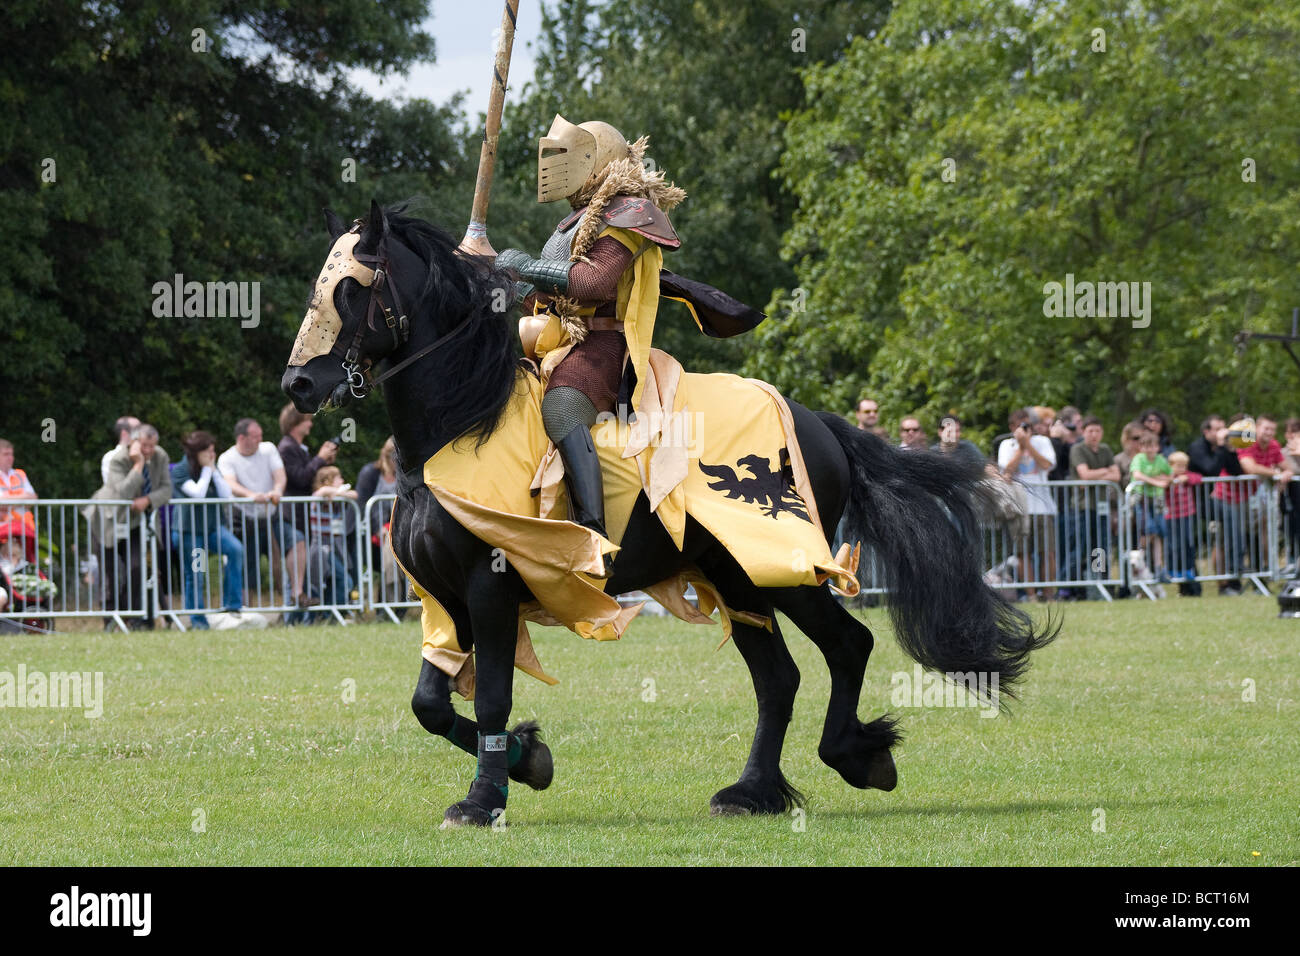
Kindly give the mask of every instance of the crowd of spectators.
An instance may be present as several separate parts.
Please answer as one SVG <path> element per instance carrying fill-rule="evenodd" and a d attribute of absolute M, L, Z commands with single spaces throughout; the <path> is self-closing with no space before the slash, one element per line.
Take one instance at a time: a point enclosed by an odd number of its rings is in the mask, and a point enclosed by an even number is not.
<path fill-rule="evenodd" d="M 92 556 L 85 571 L 99 608 L 106 612 L 141 608 L 147 530 L 158 533 L 160 608 L 171 613 L 188 613 L 191 626 L 199 628 L 265 627 L 271 618 L 249 607 L 289 607 L 284 623 L 295 624 L 334 619 L 333 615 L 308 609 L 354 602 L 361 579 L 356 538 L 366 526 L 344 500 L 366 507 L 373 496 L 395 493 L 397 477 L 393 439 L 388 439 L 376 460 L 363 466 L 355 489 L 335 464 L 341 438 L 324 440 L 313 454 L 308 443 L 314 419 L 287 404 L 281 412 L 279 445 L 264 440 L 261 424 L 251 417 L 238 420 L 233 427 L 233 443 L 218 454 L 216 436 L 200 429 L 180 438 L 181 457 L 173 464 L 153 426 L 127 414 L 113 423 L 114 446 L 101 457 L 100 484 L 82 513 L 90 523 Z M 25 471 L 14 467 L 14 445 L 0 438 L 0 613 L 13 595 L 10 577 L 20 569 L 7 546 L 17 541 L 16 550 L 34 549 L 37 529 L 32 513 L 16 502 L 39 499 Z M 376 551 L 384 571 L 385 600 L 396 601 L 406 594 L 386 547 L 391 508 L 375 501 L 374 540 L 359 543 Z M 133 628 L 153 629 L 153 608 L 145 601 L 146 616 L 129 621 Z M 266 557 L 269 573 L 263 577 L 261 558 Z M 204 613 L 219 602 L 221 612 Z"/>
<path fill-rule="evenodd" d="M 1289 560 L 1283 574 L 1294 577 L 1300 548 L 1300 483 L 1293 480 L 1300 471 L 1300 418 L 1286 419 L 1284 441 L 1277 441 L 1278 420 L 1269 414 L 1236 414 L 1234 423 L 1250 423 L 1241 434 L 1232 434 L 1224 417 L 1212 413 L 1201 422 L 1200 435 L 1180 451 L 1172 438 L 1169 418 L 1159 409 L 1148 409 L 1121 429 L 1119 453 L 1105 443 L 1103 423 L 1073 407 L 1030 406 L 1013 410 L 1008 419 L 1009 431 L 996 437 L 988 455 L 962 435 L 962 423 L 954 414 L 942 418 L 932 450 L 982 462 L 991 481 L 1013 488 L 1019 519 L 1012 537 L 1019 596 L 1027 600 L 1075 599 L 1084 596 L 1084 590 L 1035 588 L 1035 581 L 1077 581 L 1110 575 L 1091 567 L 1098 549 L 1109 560 L 1128 558 L 1110 551 L 1118 541 L 1118 511 L 1102 504 L 1107 499 L 1094 488 L 1050 484 L 1065 481 L 1094 481 L 1115 483 L 1128 504 L 1129 539 L 1156 583 L 1179 583 L 1180 594 L 1199 596 L 1197 541 L 1212 544 L 1205 571 L 1219 577 L 1219 593 L 1230 596 L 1242 593 L 1241 575 L 1251 560 L 1258 562 L 1268 530 L 1262 527 L 1263 497 L 1278 495 L 1283 541 Z M 905 450 L 928 447 L 925 430 L 919 416 L 900 417 L 896 445 Z M 856 407 L 857 427 L 893 441 L 880 422 L 880 402 L 866 397 Z M 1207 496 L 1202 481 L 1243 475 L 1257 478 L 1256 482 L 1216 482 Z"/>
<path fill-rule="evenodd" d="M 308 447 L 314 419 L 289 405 L 279 414 L 280 443 L 266 442 L 260 422 L 248 417 L 234 423 L 232 444 L 218 455 L 216 436 L 200 429 L 180 439 L 181 458 L 173 465 L 153 426 L 126 414 L 111 429 L 115 444 L 100 459 L 101 484 L 84 510 L 99 554 L 88 574 L 106 612 L 140 606 L 147 523 L 156 515 L 166 583 L 175 582 L 195 628 L 265 626 L 267 619 L 247 606 L 287 606 L 286 624 L 313 621 L 312 607 L 348 604 L 361 581 L 356 537 L 367 527 L 376 529 L 371 540 L 359 543 L 381 569 L 379 599 L 398 602 L 406 591 L 387 542 L 391 505 L 377 503 L 368 525 L 343 501 L 356 501 L 364 514 L 372 498 L 396 492 L 397 470 L 392 437 L 351 485 L 336 465 L 340 437 Z M 1108 555 L 1119 539 L 1116 513 L 1088 488 L 1051 484 L 1069 480 L 1114 483 L 1128 500 L 1129 540 L 1143 554 L 1158 583 L 1178 582 L 1182 594 L 1199 595 L 1197 541 L 1212 542 L 1211 568 L 1224 595 L 1241 594 L 1241 574 L 1251 559 L 1260 496 L 1279 495 L 1288 576 L 1295 576 L 1300 544 L 1300 417 L 1286 420 L 1284 444 L 1276 439 L 1278 420 L 1267 414 L 1255 415 L 1252 435 L 1232 435 L 1224 417 L 1209 414 L 1185 450 L 1177 450 L 1166 414 L 1151 408 L 1121 428 L 1119 453 L 1105 443 L 1102 423 L 1072 407 L 1031 406 L 1014 410 L 987 454 L 963 435 L 957 415 L 943 416 L 932 444 L 918 415 L 899 418 L 898 448 L 958 456 L 983 465 L 991 482 L 1004 488 L 1015 513 L 1014 557 L 1019 596 L 1027 600 L 1071 599 L 1083 594 L 1035 583 L 1088 579 L 1097 549 Z M 35 526 L 32 511 L 20 503 L 39 498 L 8 440 L 0 439 L 0 612 L 15 598 L 12 576 L 42 577 L 34 562 Z M 856 407 L 857 427 L 889 440 L 877 400 L 863 398 Z M 1217 482 L 1206 496 L 1203 480 L 1244 475 L 1260 480 L 1246 483 Z M 211 594 L 211 559 L 222 564 L 220 595 Z M 173 588 L 163 587 L 159 603 L 169 612 Z M 269 594 L 262 584 L 262 557 L 269 565 Z M 219 599 L 221 613 L 204 614 Z M 152 628 L 149 615 L 135 625 Z"/>

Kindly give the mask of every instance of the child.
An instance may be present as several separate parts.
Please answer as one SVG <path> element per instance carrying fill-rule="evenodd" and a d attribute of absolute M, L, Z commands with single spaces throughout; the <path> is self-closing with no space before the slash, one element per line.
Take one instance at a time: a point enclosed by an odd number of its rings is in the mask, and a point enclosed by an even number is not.
<path fill-rule="evenodd" d="M 1171 574 L 1179 583 L 1180 594 L 1187 596 L 1201 596 L 1201 585 L 1196 579 L 1196 486 L 1201 483 L 1202 475 L 1188 470 L 1190 460 L 1188 454 L 1176 450 L 1169 457 L 1171 480 L 1165 491 L 1166 517 L 1169 537 L 1168 556 Z"/>
<path fill-rule="evenodd" d="M 346 498 L 356 500 L 357 492 L 344 482 L 340 469 L 334 466 L 325 466 L 318 470 L 313 480 L 313 497 L 325 499 L 310 505 L 308 556 L 307 570 L 313 596 L 321 598 L 321 603 L 338 605 L 346 602 L 353 585 L 348 572 L 346 513 L 343 507 L 333 503 L 333 499 Z"/>
<path fill-rule="evenodd" d="M 1171 482 L 1171 470 L 1168 460 L 1159 453 L 1159 438 L 1153 431 L 1143 431 L 1139 437 L 1139 452 L 1130 463 L 1130 483 L 1126 491 L 1130 501 L 1135 501 L 1134 512 L 1140 547 L 1147 553 L 1150 567 L 1156 570 L 1158 580 L 1165 584 L 1172 581 L 1163 565 L 1162 540 L 1166 534 L 1164 511 L 1164 491 Z"/>

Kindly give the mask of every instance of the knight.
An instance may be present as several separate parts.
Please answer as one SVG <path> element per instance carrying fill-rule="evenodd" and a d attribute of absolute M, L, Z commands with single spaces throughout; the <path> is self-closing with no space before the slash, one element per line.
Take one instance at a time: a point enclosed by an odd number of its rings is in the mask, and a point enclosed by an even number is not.
<path fill-rule="evenodd" d="M 599 416 L 623 404 L 633 410 L 639 404 L 657 309 L 663 252 L 681 246 L 667 213 L 685 199 L 685 190 L 665 181 L 662 171 L 650 171 L 644 158 L 647 136 L 629 143 L 615 127 L 603 122 L 571 123 L 557 114 L 548 133 L 538 141 L 538 202 L 566 199 L 571 207 L 536 258 L 512 248 L 498 254 L 495 265 L 518 276 L 517 294 L 524 307 L 519 331 L 527 354 L 539 361 L 546 384 L 541 409 L 545 430 L 563 460 L 571 520 L 607 538 L 601 471 L 591 431 Z"/>

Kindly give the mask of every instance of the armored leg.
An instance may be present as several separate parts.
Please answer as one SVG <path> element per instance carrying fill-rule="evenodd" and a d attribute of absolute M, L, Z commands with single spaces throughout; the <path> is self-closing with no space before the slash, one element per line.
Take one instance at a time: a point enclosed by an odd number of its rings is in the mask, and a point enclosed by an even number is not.
<path fill-rule="evenodd" d="M 590 430 L 597 418 L 596 407 L 579 389 L 566 386 L 558 386 L 547 391 L 542 402 L 543 421 L 547 434 L 555 444 L 564 462 L 566 486 L 570 505 L 570 520 L 606 537 L 602 479 L 600 464 Z"/>

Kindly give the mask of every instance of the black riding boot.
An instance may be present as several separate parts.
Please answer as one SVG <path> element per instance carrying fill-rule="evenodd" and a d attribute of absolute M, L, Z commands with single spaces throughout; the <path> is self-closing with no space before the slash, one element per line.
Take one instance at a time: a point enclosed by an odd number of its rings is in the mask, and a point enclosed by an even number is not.
<path fill-rule="evenodd" d="M 601 468 L 589 427 L 574 427 L 556 446 L 565 466 L 565 481 L 569 502 L 569 520 L 574 522 L 607 538 Z M 607 554 L 604 559 L 606 577 L 611 569 L 611 559 Z"/>

